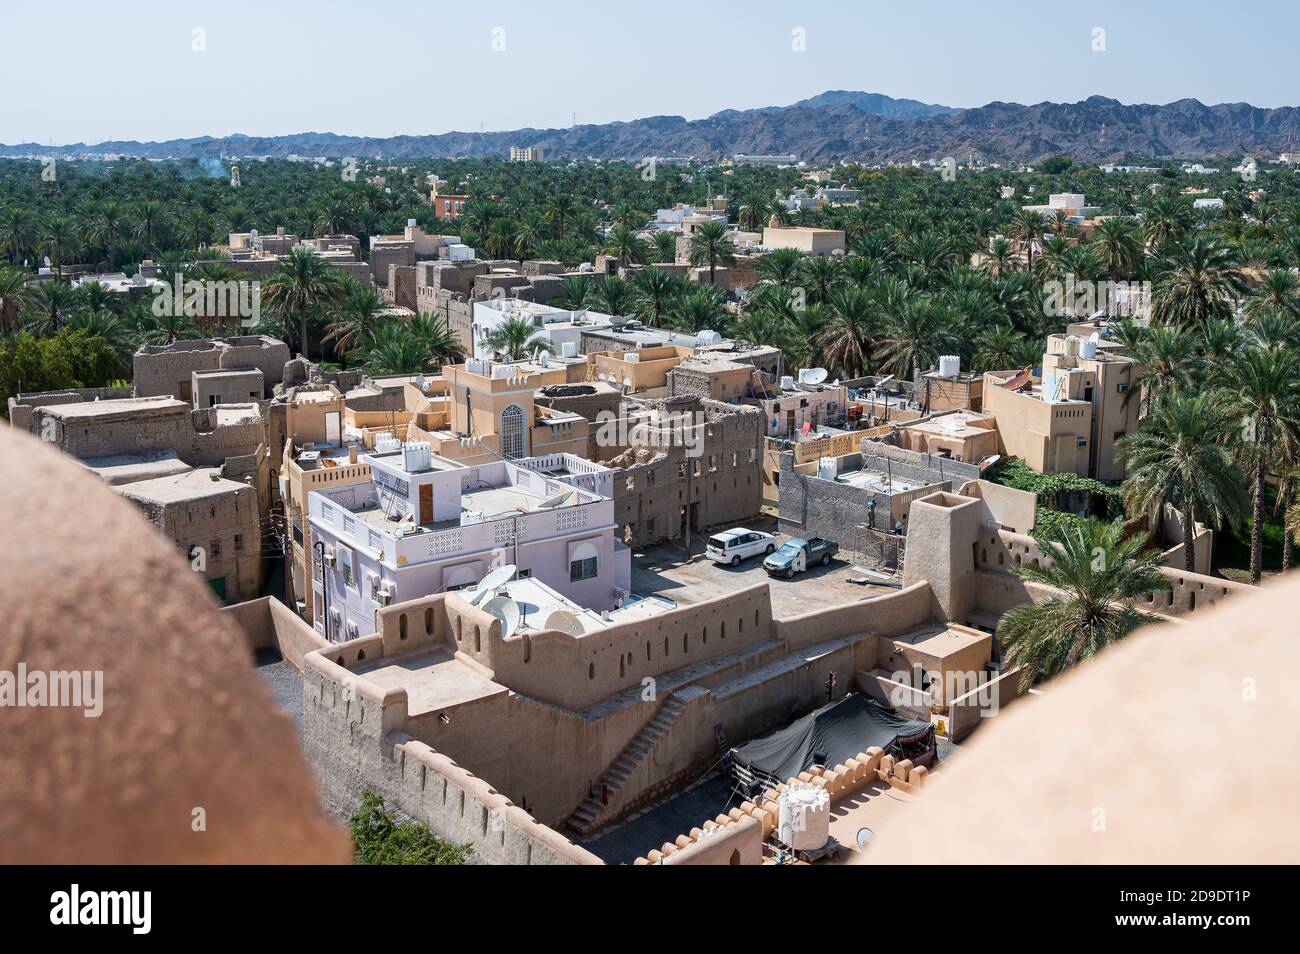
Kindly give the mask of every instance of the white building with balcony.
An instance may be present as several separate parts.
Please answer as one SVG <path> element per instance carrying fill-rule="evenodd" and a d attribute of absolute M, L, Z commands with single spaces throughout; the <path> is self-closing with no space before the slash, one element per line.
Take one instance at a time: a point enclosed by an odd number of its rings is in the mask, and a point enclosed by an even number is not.
<path fill-rule="evenodd" d="M 518 577 L 538 580 L 584 608 L 602 611 L 624 603 L 630 589 L 630 552 L 615 536 L 612 471 L 567 453 L 510 462 L 502 460 L 468 466 L 432 454 L 429 443 L 382 440 L 373 454 L 361 455 L 372 471 L 372 482 L 317 490 L 309 494 L 309 518 L 313 539 L 313 619 L 316 630 L 336 642 L 375 631 L 375 614 L 382 606 L 474 585 L 493 569 L 510 563 L 518 567 Z"/>

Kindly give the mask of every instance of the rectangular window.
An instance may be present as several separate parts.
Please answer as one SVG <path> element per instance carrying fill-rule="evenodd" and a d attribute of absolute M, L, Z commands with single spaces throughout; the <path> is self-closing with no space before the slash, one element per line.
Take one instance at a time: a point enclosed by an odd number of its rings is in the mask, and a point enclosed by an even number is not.
<path fill-rule="evenodd" d="M 233 540 L 234 552 L 239 553 L 243 551 L 243 542 L 241 534 L 235 534 Z"/>
<path fill-rule="evenodd" d="M 219 560 L 221 557 L 221 541 L 218 539 L 210 541 L 210 554 L 213 560 Z"/>
<path fill-rule="evenodd" d="M 570 578 L 571 582 L 576 582 L 588 579 L 594 579 L 597 575 L 597 568 L 598 558 L 593 557 L 588 559 L 572 561 L 570 565 Z"/>

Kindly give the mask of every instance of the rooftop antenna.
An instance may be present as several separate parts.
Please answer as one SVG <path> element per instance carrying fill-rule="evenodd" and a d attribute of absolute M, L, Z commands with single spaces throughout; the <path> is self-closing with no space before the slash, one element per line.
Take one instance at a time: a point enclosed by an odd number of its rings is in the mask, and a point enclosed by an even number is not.
<path fill-rule="evenodd" d="M 542 510 L 554 509 L 564 504 L 573 492 L 573 490 L 566 490 L 566 491 L 549 499 L 538 505 L 537 509 Z"/>
<path fill-rule="evenodd" d="M 513 599 L 508 596 L 495 596 L 483 607 L 484 611 L 501 621 L 501 637 L 509 637 L 517 630 L 521 616 L 519 607 Z"/>
<path fill-rule="evenodd" d="M 469 596 L 470 605 L 478 606 L 498 588 L 511 580 L 517 571 L 517 566 L 513 564 L 508 564 L 492 571 L 483 578 Z"/>

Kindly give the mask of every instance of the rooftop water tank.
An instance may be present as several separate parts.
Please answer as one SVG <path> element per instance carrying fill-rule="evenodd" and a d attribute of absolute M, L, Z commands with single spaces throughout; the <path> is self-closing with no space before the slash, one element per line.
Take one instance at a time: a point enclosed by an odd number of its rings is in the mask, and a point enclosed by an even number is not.
<path fill-rule="evenodd" d="M 390 434 L 377 435 L 375 442 L 375 449 L 377 454 L 386 454 L 398 451 L 401 447 L 401 443 Z"/>
<path fill-rule="evenodd" d="M 956 378 L 960 372 L 960 356 L 956 355 L 941 355 L 939 358 L 939 376 L 945 378 Z"/>
<path fill-rule="evenodd" d="M 431 468 L 431 444 L 426 441 L 406 442 L 402 447 L 404 469 L 409 473 L 421 472 Z"/>
<path fill-rule="evenodd" d="M 836 479 L 838 472 L 838 463 L 836 458 L 830 457 L 819 457 L 818 462 L 817 475 L 820 479 L 832 481 Z"/>
<path fill-rule="evenodd" d="M 790 782 L 781 793 L 778 831 L 780 840 L 793 849 L 800 851 L 815 851 L 825 846 L 829 838 L 830 806 L 829 794 L 823 789 L 803 782 Z"/>
<path fill-rule="evenodd" d="M 1096 358 L 1098 339 L 1098 335 L 1095 333 L 1082 341 L 1080 345 L 1080 357 L 1091 360 Z"/>
<path fill-rule="evenodd" d="M 577 357 L 577 343 L 571 341 L 561 342 L 561 355 L 564 357 Z"/>
<path fill-rule="evenodd" d="M 795 387 L 794 377 L 787 375 L 781 377 L 780 383 L 782 390 L 793 390 Z"/>

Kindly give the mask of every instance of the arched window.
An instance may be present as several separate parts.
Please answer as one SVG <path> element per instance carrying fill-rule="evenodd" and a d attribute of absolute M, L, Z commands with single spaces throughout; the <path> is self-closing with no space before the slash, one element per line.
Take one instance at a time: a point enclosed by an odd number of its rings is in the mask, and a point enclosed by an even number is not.
<path fill-rule="evenodd" d="M 500 428 L 501 446 L 502 455 L 511 459 L 517 459 L 525 456 L 524 412 L 518 404 L 511 404 L 502 411 Z"/>

